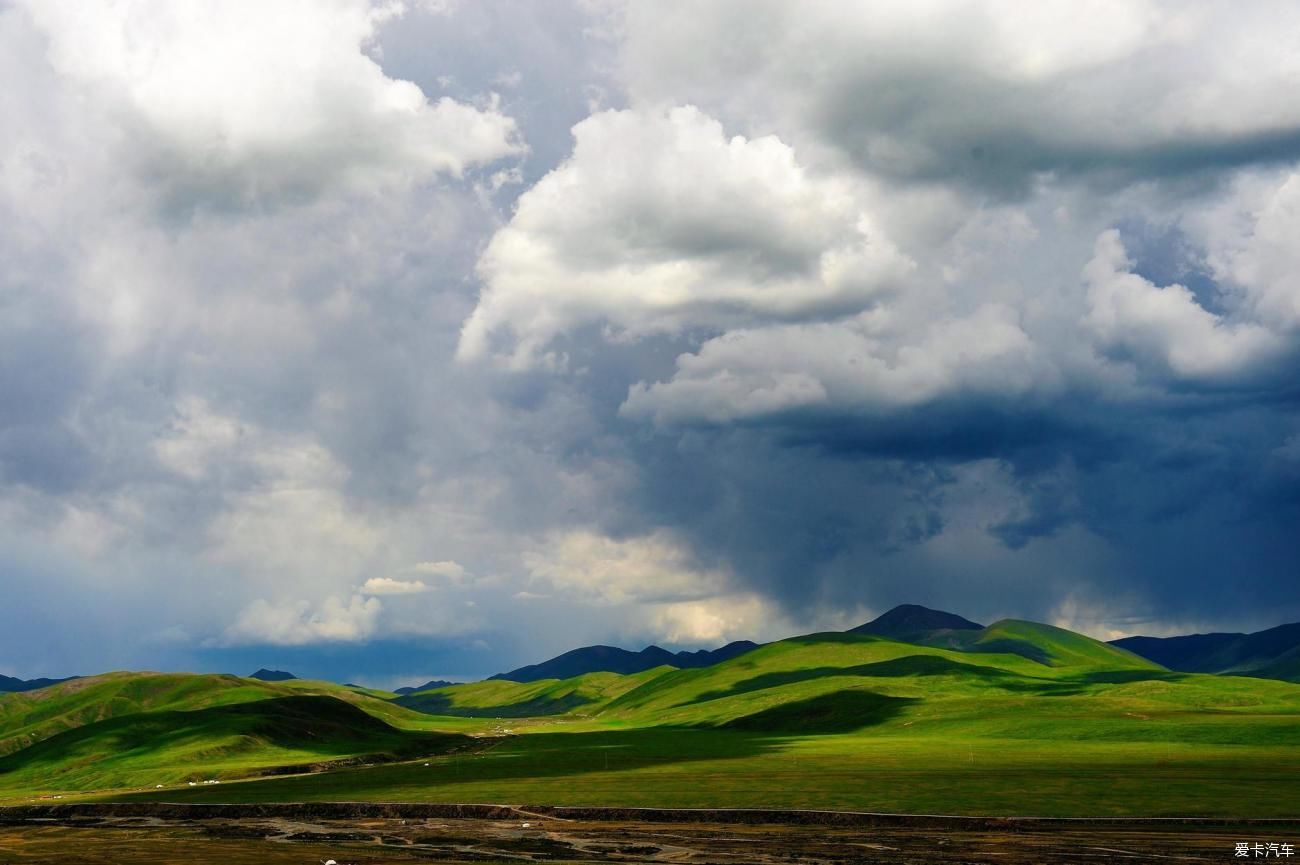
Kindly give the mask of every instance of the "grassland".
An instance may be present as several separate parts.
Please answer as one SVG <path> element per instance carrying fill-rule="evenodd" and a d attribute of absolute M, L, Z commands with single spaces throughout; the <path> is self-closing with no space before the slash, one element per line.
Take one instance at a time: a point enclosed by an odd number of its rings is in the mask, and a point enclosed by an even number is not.
<path fill-rule="evenodd" d="M 1028 622 L 1003 622 L 940 645 L 919 645 L 860 635 L 816 634 L 774 643 L 712 667 L 688 670 L 661 668 L 630 676 L 603 673 L 523 684 L 500 680 L 438 689 L 397 699 L 321 683 L 276 683 L 265 690 L 238 679 L 174 687 L 139 710 L 68 728 L 69 713 L 89 711 L 72 693 L 55 697 L 47 711 L 23 714 L 0 704 L 0 716 L 33 731 L 32 713 L 63 723 L 65 730 L 0 761 L 0 798 L 25 802 L 38 795 L 207 802 L 371 800 L 388 801 L 463 801 L 669 807 L 762 807 L 937 812 L 966 814 L 1300 816 L 1300 685 L 1245 677 L 1179 674 L 1087 637 Z M 335 765 L 330 771 L 243 780 L 273 767 L 362 757 L 371 765 Z M 309 700 L 293 718 L 266 718 L 252 707 L 284 706 L 287 692 Z M 330 722 L 327 735 L 304 737 L 315 712 Z M 224 784 L 188 786 L 196 765 Z"/>

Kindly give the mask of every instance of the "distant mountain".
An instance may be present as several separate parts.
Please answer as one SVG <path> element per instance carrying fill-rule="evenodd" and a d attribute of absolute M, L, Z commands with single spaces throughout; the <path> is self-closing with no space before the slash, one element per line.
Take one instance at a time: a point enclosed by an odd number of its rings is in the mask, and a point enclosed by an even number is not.
<path fill-rule="evenodd" d="M 393 693 L 403 696 L 424 691 L 448 686 L 454 684 L 453 682 L 441 680 L 431 680 L 422 685 L 413 687 L 403 687 L 394 689 Z"/>
<path fill-rule="evenodd" d="M 26 680 L 0 675 L 0 692 L 25 692 L 35 690 L 77 678 L 78 677 L 69 677 L 58 679 L 41 678 Z"/>
<path fill-rule="evenodd" d="M 248 677 L 262 681 L 269 682 L 280 682 L 298 679 L 294 674 L 285 671 L 273 670 L 262 668 L 252 674 Z"/>
<path fill-rule="evenodd" d="M 958 615 L 913 604 L 904 604 L 895 607 L 868 623 L 852 628 L 847 632 L 865 634 L 898 640 L 907 641 L 920 637 L 929 637 L 936 631 L 963 630 L 982 630 L 984 626 L 966 619 Z"/>
<path fill-rule="evenodd" d="M 1112 644 L 1180 672 L 1222 673 L 1254 676 L 1300 682 L 1300 623 L 1292 623 L 1253 633 L 1221 633 L 1199 634 L 1164 638 L 1137 636 L 1113 640 Z"/>
<path fill-rule="evenodd" d="M 578 648 L 541 663 L 522 667 L 515 670 L 489 677 L 493 680 L 503 680 L 523 683 L 549 679 L 566 679 L 592 672 L 637 673 L 664 665 L 685 669 L 707 667 L 738 656 L 758 647 L 755 642 L 743 640 L 734 642 L 715 650 L 682 651 L 674 653 L 653 645 L 638 652 L 602 645 Z"/>

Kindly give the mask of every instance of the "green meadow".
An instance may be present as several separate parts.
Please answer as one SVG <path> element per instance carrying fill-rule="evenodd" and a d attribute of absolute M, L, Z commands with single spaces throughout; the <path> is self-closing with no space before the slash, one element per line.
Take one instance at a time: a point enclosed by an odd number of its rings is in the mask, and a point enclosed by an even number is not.
<path fill-rule="evenodd" d="M 769 807 L 999 815 L 1300 816 L 1300 685 L 1284 681 L 1173 672 L 1077 633 L 1011 620 L 978 631 L 933 633 L 912 643 L 852 634 L 816 634 L 772 643 L 712 667 L 685 670 L 663 667 L 628 676 L 606 673 L 528 683 L 494 680 L 400 696 L 317 682 L 260 683 L 235 677 L 114 674 L 0 698 L 0 729 L 8 752 L 0 761 L 0 797 L 10 804 L 48 798 L 220 802 L 360 800 L 680 807 Z"/>

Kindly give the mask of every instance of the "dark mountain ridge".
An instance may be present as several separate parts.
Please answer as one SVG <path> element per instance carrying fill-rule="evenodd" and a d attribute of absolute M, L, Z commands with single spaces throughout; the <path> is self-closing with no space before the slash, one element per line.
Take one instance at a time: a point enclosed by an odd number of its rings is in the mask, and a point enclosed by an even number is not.
<path fill-rule="evenodd" d="M 393 693 L 403 696 L 428 690 L 449 686 L 456 683 L 443 680 L 431 680 L 419 686 L 407 686 L 394 689 Z"/>
<path fill-rule="evenodd" d="M 261 681 L 270 682 L 278 682 L 296 680 L 298 677 L 291 673 L 278 670 L 273 670 L 262 668 L 251 674 L 248 678 L 256 679 Z"/>
<path fill-rule="evenodd" d="M 67 677 L 58 679 L 40 678 L 28 680 L 0 675 L 0 692 L 14 693 L 31 691 L 47 687 L 74 679 L 79 677 Z"/>
<path fill-rule="evenodd" d="M 547 679 L 565 679 L 593 672 L 610 672 L 622 674 L 638 673 L 659 666 L 667 665 L 685 669 L 706 667 L 745 653 L 759 646 L 756 642 L 744 640 L 733 642 L 715 650 L 682 651 L 673 653 L 653 644 L 638 652 L 605 645 L 589 646 L 575 649 L 538 664 L 529 665 L 490 677 L 495 680 L 505 680 L 524 683 Z"/>
<path fill-rule="evenodd" d="M 1116 646 L 1180 672 L 1227 673 L 1300 681 L 1300 623 L 1291 623 L 1252 633 L 1213 633 L 1166 637 L 1133 636 L 1110 641 Z"/>
<path fill-rule="evenodd" d="M 849 629 L 848 633 L 865 634 L 906 641 L 910 638 L 931 636 L 935 631 L 960 630 L 980 630 L 986 627 L 958 615 L 913 604 L 904 604 L 895 607 L 868 623 Z"/>

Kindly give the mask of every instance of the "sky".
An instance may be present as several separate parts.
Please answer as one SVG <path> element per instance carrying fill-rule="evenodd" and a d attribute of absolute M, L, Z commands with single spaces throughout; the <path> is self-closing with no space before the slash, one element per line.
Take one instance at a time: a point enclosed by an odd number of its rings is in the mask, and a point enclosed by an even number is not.
<path fill-rule="evenodd" d="M 0 0 L 0 427 L 0 673 L 32 677 L 143 669 L 249 672 L 261 666 L 382 687 L 487 676 L 585 644 L 696 648 L 854 626 L 899 603 L 924 603 L 982 621 L 1026 617 L 1104 637 L 1265 628 L 1300 617 L 1300 5 L 1288 2 L 949 2 L 869 3 L 388 0 Z"/>

